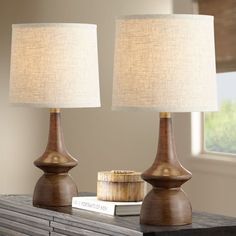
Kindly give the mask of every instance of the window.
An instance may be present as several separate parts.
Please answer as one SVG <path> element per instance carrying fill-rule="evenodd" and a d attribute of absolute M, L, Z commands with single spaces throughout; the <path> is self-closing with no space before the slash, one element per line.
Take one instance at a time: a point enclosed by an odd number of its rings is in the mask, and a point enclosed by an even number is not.
<path fill-rule="evenodd" d="M 218 96 L 219 112 L 209 112 L 205 113 L 204 118 L 204 143 L 205 151 L 208 152 L 226 153 L 231 154 L 236 154 L 236 72 L 231 72 L 227 73 L 218 74 L 217 78 L 218 92 Z"/>

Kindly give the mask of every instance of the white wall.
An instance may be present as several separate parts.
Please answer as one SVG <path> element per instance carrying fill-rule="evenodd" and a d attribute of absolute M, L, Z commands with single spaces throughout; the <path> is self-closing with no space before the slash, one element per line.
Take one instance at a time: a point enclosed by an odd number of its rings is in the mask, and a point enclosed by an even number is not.
<path fill-rule="evenodd" d="M 41 154 L 45 144 L 44 136 L 46 135 L 46 128 L 47 126 L 45 113 L 41 110 L 22 108 L 11 108 L 8 104 L 8 90 L 9 76 L 10 56 L 11 34 L 11 23 L 21 22 L 34 21 L 37 15 L 36 6 L 32 6 L 35 4 L 27 4 L 24 0 L 19 4 L 20 1 L 6 0 L 5 1 L 1 0 L 0 3 L 0 115 L 0 148 L 1 152 L 0 161 L 0 193 L 27 193 L 32 191 L 35 182 L 39 175 L 39 171 L 36 172 L 32 162 Z M 33 10 L 35 13 L 31 14 Z"/>
<path fill-rule="evenodd" d="M 63 111 L 63 125 L 67 147 L 73 156 L 79 157 L 79 166 L 72 171 L 73 176 L 79 187 L 79 191 L 96 191 L 96 175 L 99 170 L 122 169 L 132 169 L 141 171 L 150 166 L 155 155 L 156 150 L 158 123 L 158 115 L 154 113 L 132 112 L 112 112 L 111 108 L 113 52 L 115 24 L 115 17 L 120 15 L 129 14 L 172 13 L 172 0 L 52 0 L 0 0 L 0 109 L 1 113 L 0 128 L 1 132 L 0 139 L 1 160 L 0 171 L 1 175 L 0 182 L 0 193 L 32 193 L 34 185 L 41 171 L 34 167 L 32 163 L 44 151 L 47 140 L 48 124 L 48 112 L 42 109 L 22 108 L 11 108 L 8 104 L 8 90 L 11 32 L 11 23 L 44 22 L 82 22 L 98 24 L 99 56 L 102 109 L 69 109 Z"/>

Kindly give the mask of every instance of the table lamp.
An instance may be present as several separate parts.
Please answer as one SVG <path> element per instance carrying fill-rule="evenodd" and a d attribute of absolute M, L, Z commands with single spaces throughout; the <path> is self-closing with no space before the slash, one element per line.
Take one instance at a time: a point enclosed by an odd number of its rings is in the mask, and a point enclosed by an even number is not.
<path fill-rule="evenodd" d="M 192 223 L 192 211 L 190 202 L 180 186 L 191 178 L 191 173 L 182 166 L 177 158 L 172 127 L 171 112 L 213 111 L 217 109 L 215 58 L 213 17 L 201 15 L 142 15 L 122 17 L 117 20 L 116 29 L 113 92 L 113 109 L 146 109 L 160 112 L 159 141 L 157 155 L 151 167 L 142 173 L 142 178 L 153 186 L 152 190 L 146 195 L 141 208 L 140 223 L 151 225 L 182 225 Z"/>
<path fill-rule="evenodd" d="M 97 39 L 97 34 L 96 25 L 89 24 L 65 23 L 50 23 L 48 24 L 21 24 L 13 25 L 12 30 L 11 66 L 10 77 L 10 102 L 36 107 L 50 108 L 50 125 L 48 142 L 46 150 L 43 155 L 34 162 L 36 166 L 44 171 L 43 175 L 38 181 L 35 187 L 33 197 L 33 205 L 41 207 L 67 206 L 71 205 L 72 197 L 77 196 L 78 192 L 77 188 L 71 177 L 68 173 L 69 170 L 77 165 L 77 160 L 72 157 L 66 149 L 64 142 L 60 119 L 60 108 L 69 108 L 100 107 L 100 98 L 98 68 Z"/>

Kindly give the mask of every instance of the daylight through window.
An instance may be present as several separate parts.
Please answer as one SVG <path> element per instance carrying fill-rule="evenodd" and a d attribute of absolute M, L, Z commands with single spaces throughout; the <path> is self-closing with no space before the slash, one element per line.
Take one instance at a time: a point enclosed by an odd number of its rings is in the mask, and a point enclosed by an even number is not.
<path fill-rule="evenodd" d="M 236 154 L 236 72 L 226 73 L 218 74 L 217 76 L 218 96 L 219 112 L 209 112 L 205 113 L 204 118 L 204 133 L 205 151 L 210 152 L 216 152 L 223 153 Z"/>

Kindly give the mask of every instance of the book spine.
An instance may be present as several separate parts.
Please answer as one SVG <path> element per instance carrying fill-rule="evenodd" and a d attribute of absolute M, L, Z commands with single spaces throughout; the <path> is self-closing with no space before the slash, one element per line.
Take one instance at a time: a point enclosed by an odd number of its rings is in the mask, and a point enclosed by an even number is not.
<path fill-rule="evenodd" d="M 73 198 L 72 203 L 72 207 L 85 210 L 92 211 L 96 212 L 103 213 L 111 215 L 115 215 L 115 205 L 109 204 L 100 203 L 87 201 L 84 201 L 80 199 Z"/>

